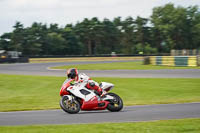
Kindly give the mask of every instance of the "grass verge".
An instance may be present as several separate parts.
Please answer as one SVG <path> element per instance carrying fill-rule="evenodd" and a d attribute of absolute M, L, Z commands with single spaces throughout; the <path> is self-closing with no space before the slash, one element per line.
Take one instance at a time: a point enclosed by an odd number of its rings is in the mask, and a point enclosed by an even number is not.
<path fill-rule="evenodd" d="M 92 124 L 88 124 L 68 125 L 47 125 L 27 126 L 0 126 L 1 133 L 41 133 L 70 133 L 94 133 L 92 132 L 99 133 L 149 133 L 195 133 L 199 133 L 200 129 L 200 119 L 180 119 L 178 120 L 165 120 L 149 122 L 138 122 L 136 123 L 132 122 L 126 123 L 112 123 Z"/>
<path fill-rule="evenodd" d="M 139 61 L 135 62 L 122 62 L 106 63 L 91 64 L 87 64 L 73 65 L 64 66 L 50 67 L 53 69 L 63 69 L 76 68 L 80 70 L 118 70 L 122 69 L 135 70 L 149 70 L 166 69 L 200 69 L 200 67 L 185 67 L 169 66 L 163 66 L 147 65 L 143 65 L 143 62 L 142 61 Z"/>
<path fill-rule="evenodd" d="M 163 79 L 149 78 L 92 78 L 98 82 L 103 81 L 110 82 L 115 84 L 115 88 L 111 91 L 115 92 L 121 96 L 126 106 L 127 105 L 133 105 L 156 104 L 175 103 L 196 102 L 200 102 L 200 79 L 185 79 L 187 78 L 179 79 L 169 79 L 161 78 Z M 58 77 L 36 76 L 12 75 L 0 74 L 0 111 L 10 111 L 27 110 L 50 109 L 54 109 L 59 108 L 59 101 L 60 99 L 59 92 L 61 85 L 65 79 L 64 77 Z"/>
<path fill-rule="evenodd" d="M 143 57 L 142 56 L 139 56 L 135 57 L 82 57 L 66 58 L 30 58 L 30 63 L 40 63 L 55 62 L 67 62 L 82 61 L 113 61 L 113 60 L 117 61 L 122 60 L 143 60 Z"/>

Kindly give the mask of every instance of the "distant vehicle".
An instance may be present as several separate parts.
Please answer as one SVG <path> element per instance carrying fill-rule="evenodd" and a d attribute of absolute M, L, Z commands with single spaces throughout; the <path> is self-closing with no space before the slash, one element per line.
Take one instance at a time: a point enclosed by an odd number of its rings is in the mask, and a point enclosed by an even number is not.
<path fill-rule="evenodd" d="M 9 57 L 14 58 L 19 58 L 22 54 L 22 52 L 14 51 L 9 51 L 7 52 L 9 56 Z"/>
<path fill-rule="evenodd" d="M 0 58 L 3 58 L 1 59 L 6 58 L 7 58 L 7 54 L 5 50 L 0 50 Z"/>
<path fill-rule="evenodd" d="M 67 79 L 63 84 L 60 91 L 60 96 L 62 97 L 60 101 L 60 107 L 66 112 L 72 114 L 78 113 L 80 110 L 84 110 L 88 111 L 93 110 L 103 110 L 107 109 L 112 112 L 116 112 L 121 110 L 123 107 L 123 102 L 122 100 L 117 94 L 113 93 L 108 93 L 114 86 L 113 84 L 105 82 L 100 83 L 100 87 L 101 87 L 103 91 L 103 95 L 101 96 L 97 96 L 93 90 L 90 90 L 85 87 L 87 83 L 87 81 L 79 82 L 74 84 L 70 84 L 72 80 L 73 79 Z"/>
<path fill-rule="evenodd" d="M 22 56 L 22 52 L 14 51 L 12 51 L 0 50 L 0 63 L 13 63 L 20 62 L 18 63 L 23 62 L 24 63 L 29 62 L 29 58 L 27 57 L 20 57 Z"/>

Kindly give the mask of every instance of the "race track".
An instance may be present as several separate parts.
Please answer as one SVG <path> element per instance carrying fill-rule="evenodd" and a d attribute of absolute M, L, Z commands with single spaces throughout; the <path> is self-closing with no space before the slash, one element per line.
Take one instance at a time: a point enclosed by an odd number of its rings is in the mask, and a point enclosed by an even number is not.
<path fill-rule="evenodd" d="M 140 121 L 163 120 L 169 119 L 190 118 L 200 118 L 200 103 L 188 103 L 184 104 L 174 104 L 152 105 L 132 106 L 123 108 L 123 111 L 115 113 L 107 111 L 92 111 L 86 112 L 82 111 L 78 114 L 73 115 L 65 113 L 61 110 L 52 110 L 30 111 L 6 112 L 0 112 L 0 125 L 18 125 L 53 124 L 66 124 L 89 123 L 112 122 L 133 122 Z M 107 70 L 103 71 L 99 70 L 91 71 L 90 70 L 80 71 L 85 73 L 92 77 L 121 77 L 151 78 L 200 78 L 200 69 L 185 69 L 187 70 L 179 69 L 169 70 L 164 70 Z M 66 65 L 79 64 L 105 63 L 117 62 L 115 61 L 100 61 L 96 62 L 77 62 L 55 63 L 34 63 L 0 64 L 0 73 L 8 74 L 31 75 L 59 76 L 65 76 L 65 70 L 48 70 L 49 67 Z"/>
<path fill-rule="evenodd" d="M 124 77 L 135 78 L 133 77 L 140 78 L 200 78 L 200 69 L 164 69 L 160 70 L 84 70 L 79 72 L 83 72 L 92 77 Z M 117 62 L 115 61 L 98 61 L 96 62 L 76 62 L 56 63 L 35 63 L 7 64 L 0 64 L 0 73 L 9 74 L 32 75 L 36 75 L 55 76 L 65 76 L 66 70 L 50 70 L 48 69 L 49 67 L 67 65 L 81 64 L 85 64 L 100 63 L 106 63 Z M 118 61 L 121 62 L 123 61 Z"/>
<path fill-rule="evenodd" d="M 174 104 L 152 105 L 148 105 L 134 106 L 126 107 L 120 112 L 99 111 L 95 111 L 85 112 L 83 111 L 77 114 L 68 114 L 61 110 L 51 110 L 31 111 L 9 112 L 0 112 L 0 125 L 22 125 L 55 124 L 69 124 L 90 123 L 112 122 L 133 122 L 142 121 L 163 120 L 173 119 L 186 118 L 200 118 L 200 103 L 187 103 L 185 104 Z"/>

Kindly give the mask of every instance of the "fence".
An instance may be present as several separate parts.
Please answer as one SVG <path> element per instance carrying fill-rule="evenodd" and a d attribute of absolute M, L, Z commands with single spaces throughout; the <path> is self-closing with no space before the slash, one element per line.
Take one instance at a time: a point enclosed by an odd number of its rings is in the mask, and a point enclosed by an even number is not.
<path fill-rule="evenodd" d="M 171 50 L 170 54 L 171 52 L 171 56 L 193 56 L 200 55 L 200 50 L 198 49 L 191 49 L 193 50 L 189 49 L 177 50 L 172 49 L 174 50 Z"/>

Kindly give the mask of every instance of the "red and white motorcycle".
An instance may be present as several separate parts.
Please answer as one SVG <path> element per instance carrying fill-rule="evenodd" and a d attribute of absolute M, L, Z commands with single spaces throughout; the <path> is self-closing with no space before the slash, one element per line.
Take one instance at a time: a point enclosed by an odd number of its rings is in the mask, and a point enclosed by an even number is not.
<path fill-rule="evenodd" d="M 123 102 L 122 100 L 117 94 L 113 93 L 108 93 L 114 86 L 113 84 L 105 82 L 100 83 L 99 87 L 100 86 L 103 90 L 103 93 L 104 95 L 100 97 L 96 95 L 94 91 L 86 88 L 87 81 L 84 81 L 79 83 L 71 84 L 72 80 L 71 79 L 67 79 L 63 84 L 60 91 L 61 100 L 60 101 L 60 107 L 66 112 L 72 114 L 77 113 L 81 110 L 89 111 L 92 110 L 103 110 L 107 109 L 110 111 L 115 112 L 120 111 L 123 107 Z"/>

